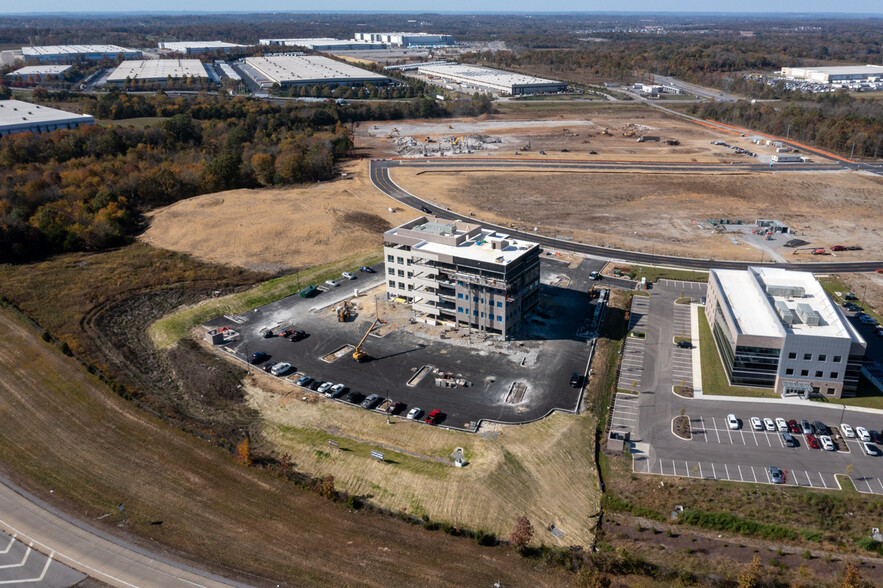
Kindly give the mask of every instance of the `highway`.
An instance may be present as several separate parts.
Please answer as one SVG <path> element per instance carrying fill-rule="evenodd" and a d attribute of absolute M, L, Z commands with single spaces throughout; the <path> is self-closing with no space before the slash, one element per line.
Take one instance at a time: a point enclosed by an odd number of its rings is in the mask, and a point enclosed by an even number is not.
<path fill-rule="evenodd" d="M 591 169 L 681 171 L 732 171 L 736 170 L 757 171 L 770 171 L 769 166 L 757 164 L 744 164 L 648 163 L 573 161 L 559 161 L 520 159 L 495 160 L 458 159 L 454 160 L 372 160 L 369 165 L 369 176 L 373 185 L 388 196 L 402 204 L 419 211 L 428 210 L 433 214 L 481 225 L 509 235 L 513 238 L 536 242 L 545 248 L 640 264 L 679 267 L 702 270 L 715 269 L 742 269 L 758 264 L 753 262 L 718 260 L 669 256 L 601 247 L 539 235 L 535 233 L 516 230 L 455 213 L 439 207 L 408 192 L 396 184 L 390 177 L 389 171 L 392 167 L 502 169 L 510 168 L 563 169 Z M 816 273 L 839 272 L 872 272 L 883 267 L 883 261 L 860 261 L 856 262 L 823 262 L 807 264 L 764 263 L 763 266 L 812 271 Z M 773 169 L 794 169 L 810 171 L 810 167 L 804 163 L 793 166 L 777 166 Z M 818 169 L 841 169 L 839 165 L 817 164 Z"/>

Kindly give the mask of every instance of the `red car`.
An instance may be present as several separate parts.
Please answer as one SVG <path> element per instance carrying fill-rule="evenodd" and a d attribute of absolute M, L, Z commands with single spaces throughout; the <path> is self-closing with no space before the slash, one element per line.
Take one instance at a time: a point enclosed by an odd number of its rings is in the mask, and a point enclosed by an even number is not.
<path fill-rule="evenodd" d="M 807 434 L 805 437 L 806 441 L 810 448 L 819 449 L 820 445 L 818 439 L 812 434 Z"/>
<path fill-rule="evenodd" d="M 425 423 L 433 425 L 437 423 L 440 417 L 441 413 L 439 409 L 434 409 L 427 415 L 425 419 Z"/>
<path fill-rule="evenodd" d="M 846 247 L 842 245 L 833 245 L 835 246 L 831 246 L 831 250 L 834 251 L 845 251 L 846 249 Z"/>
<path fill-rule="evenodd" d="M 796 420 L 792 419 L 788 421 L 788 428 L 790 433 L 795 434 L 800 434 L 801 430 Z"/>

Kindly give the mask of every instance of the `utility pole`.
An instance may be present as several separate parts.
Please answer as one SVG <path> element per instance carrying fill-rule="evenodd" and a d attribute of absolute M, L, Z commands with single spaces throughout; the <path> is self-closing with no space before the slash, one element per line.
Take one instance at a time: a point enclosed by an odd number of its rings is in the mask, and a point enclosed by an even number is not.
<path fill-rule="evenodd" d="M 849 159 L 852 160 L 853 158 L 856 142 L 854 142 L 852 146 L 850 157 Z"/>

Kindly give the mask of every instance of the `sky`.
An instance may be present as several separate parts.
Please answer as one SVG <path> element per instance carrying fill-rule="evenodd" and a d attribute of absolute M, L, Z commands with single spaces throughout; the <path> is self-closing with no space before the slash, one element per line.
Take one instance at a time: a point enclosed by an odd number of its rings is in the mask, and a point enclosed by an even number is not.
<path fill-rule="evenodd" d="M 616 2 L 596 0 L 497 0 L 437 0 L 433 2 L 416 0 L 335 0 L 325 3 L 285 0 L 267 0 L 253 4 L 236 0 L 152 0 L 148 2 L 141 0 L 34 0 L 26 2 L 4 2 L 5 6 L 0 7 L 0 14 L 55 12 L 111 12 L 144 11 L 233 12 L 311 11 L 328 10 L 340 11 L 447 12 L 605 12 L 610 11 L 656 13 L 665 12 L 740 13 L 826 13 L 883 14 L 883 2 L 879 0 L 852 0 L 840 3 L 829 0 L 634 0 L 620 0 Z"/>

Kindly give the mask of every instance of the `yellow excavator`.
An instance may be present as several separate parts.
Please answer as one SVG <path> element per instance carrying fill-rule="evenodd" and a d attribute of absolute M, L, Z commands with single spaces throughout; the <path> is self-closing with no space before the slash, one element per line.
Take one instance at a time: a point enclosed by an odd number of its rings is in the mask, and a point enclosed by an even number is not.
<path fill-rule="evenodd" d="M 362 346 L 369 335 L 377 325 L 380 321 L 375 319 L 371 326 L 362 338 L 358 344 L 353 351 L 352 356 L 354 360 L 361 363 L 367 361 L 369 357 L 368 353 L 362 349 Z"/>

